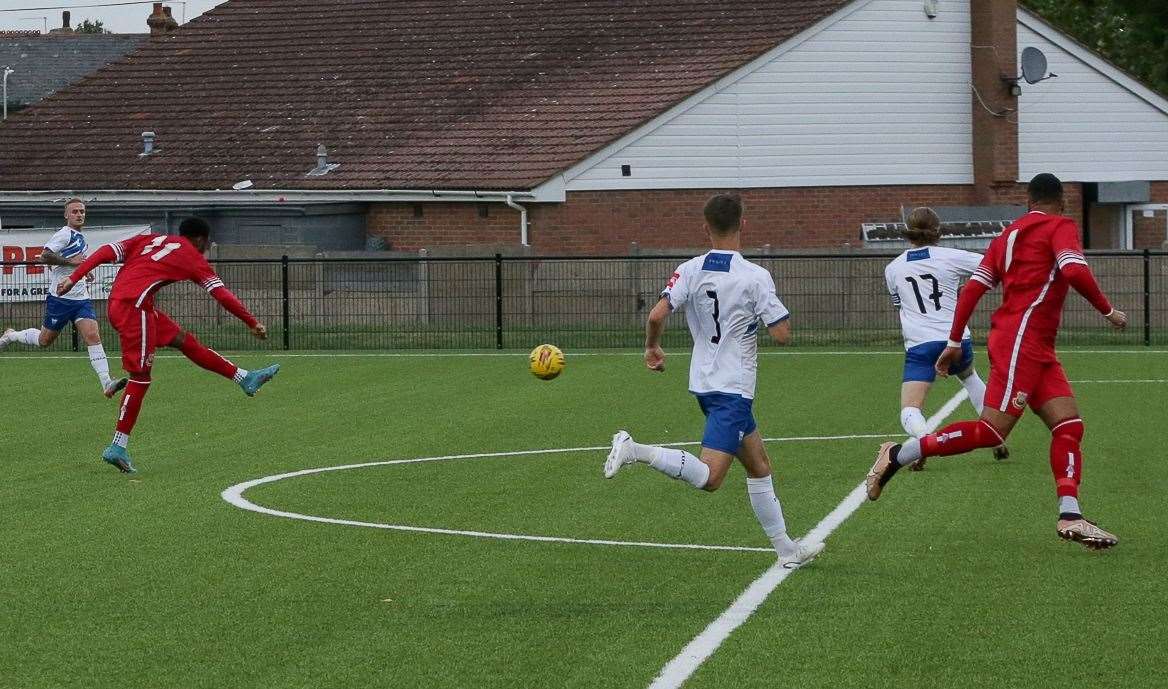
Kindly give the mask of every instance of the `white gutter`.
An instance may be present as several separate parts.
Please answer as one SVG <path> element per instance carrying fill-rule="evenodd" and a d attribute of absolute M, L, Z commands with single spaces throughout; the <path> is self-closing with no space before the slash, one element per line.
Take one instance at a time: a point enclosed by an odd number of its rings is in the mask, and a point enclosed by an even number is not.
<path fill-rule="evenodd" d="M 364 202 L 411 202 L 434 201 L 470 202 L 494 201 L 506 203 L 515 209 L 513 198 L 530 201 L 558 199 L 539 199 L 534 191 L 432 190 L 408 190 L 394 189 L 372 190 L 268 190 L 251 188 L 244 190 L 71 190 L 0 191 L 0 205 L 58 204 L 75 195 L 89 202 L 120 204 L 192 205 L 209 204 L 253 205 Z"/>
<path fill-rule="evenodd" d="M 525 207 L 514 202 L 511 193 L 505 197 L 505 201 L 508 206 L 520 212 L 520 230 L 521 244 L 524 246 L 529 246 L 528 229 L 528 221 L 527 210 Z"/>
<path fill-rule="evenodd" d="M 3 76 L 2 80 L 3 84 L 3 116 L 1 121 L 6 120 L 8 115 L 7 96 L 7 83 L 9 75 L 13 74 L 14 71 L 6 66 L 3 71 Z"/>

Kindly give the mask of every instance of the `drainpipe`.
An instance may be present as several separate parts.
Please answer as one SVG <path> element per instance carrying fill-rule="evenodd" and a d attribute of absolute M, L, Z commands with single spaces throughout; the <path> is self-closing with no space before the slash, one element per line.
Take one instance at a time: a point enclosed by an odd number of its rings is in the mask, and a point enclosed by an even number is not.
<path fill-rule="evenodd" d="M 521 242 L 522 246 L 529 246 L 528 233 L 527 209 L 523 206 L 514 202 L 512 195 L 508 194 L 505 198 L 506 205 L 520 212 L 520 220 Z"/>
<path fill-rule="evenodd" d="M 8 110 L 7 105 L 7 81 L 10 74 L 14 73 L 14 71 L 6 66 L 3 71 L 3 76 L 2 80 L 3 84 L 3 116 L 1 121 L 7 119 Z"/>

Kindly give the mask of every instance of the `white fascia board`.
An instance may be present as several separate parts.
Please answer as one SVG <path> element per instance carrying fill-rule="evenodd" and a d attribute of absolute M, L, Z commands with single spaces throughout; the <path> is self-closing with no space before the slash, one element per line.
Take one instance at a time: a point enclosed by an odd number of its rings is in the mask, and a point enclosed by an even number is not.
<path fill-rule="evenodd" d="M 428 190 L 250 190 L 230 190 L 68 190 L 0 191 L 0 204 L 47 204 L 60 203 L 74 195 L 90 202 L 127 205 L 159 204 L 210 205 L 222 204 L 231 206 L 326 203 L 374 202 L 505 202 L 508 197 L 518 201 L 540 201 L 535 191 Z"/>
<path fill-rule="evenodd" d="M 1162 112 L 1168 115 L 1168 100 L 1111 64 L 1092 51 L 1084 47 L 1038 16 L 1020 7 L 1017 16 L 1018 22 L 1056 45 L 1104 76 L 1127 90 Z"/>
<path fill-rule="evenodd" d="M 547 185 L 558 185 L 561 192 L 568 182 L 578 177 L 593 166 L 638 140 L 651 134 L 661 127 L 700 104 L 710 96 L 741 80 L 771 61 L 794 49 L 837 22 L 870 4 L 876 0 L 856 0 L 840 9 L 746 64 L 691 95 L 665 112 L 606 146 L 582 161 L 569 168 L 534 190 L 539 195 Z"/>

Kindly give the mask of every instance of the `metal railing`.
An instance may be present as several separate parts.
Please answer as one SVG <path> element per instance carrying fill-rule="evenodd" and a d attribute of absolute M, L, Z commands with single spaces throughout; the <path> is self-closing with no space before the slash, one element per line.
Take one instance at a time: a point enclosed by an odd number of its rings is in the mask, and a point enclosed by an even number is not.
<path fill-rule="evenodd" d="M 689 256 L 579 257 L 510 257 L 498 255 L 484 258 L 333 258 L 214 261 L 216 268 L 229 286 L 268 327 L 272 337 L 262 344 L 197 286 L 183 282 L 159 291 L 156 306 L 220 349 L 316 349 L 353 350 L 526 348 L 546 341 L 570 348 L 633 348 L 642 345 L 644 319 L 673 270 Z M 796 344 L 890 348 L 901 344 L 897 313 L 891 308 L 883 276 L 884 265 L 895 255 L 863 253 L 747 256 L 774 274 L 780 296 L 792 313 Z M 1134 346 L 1168 343 L 1168 252 L 1089 252 L 1091 265 L 1108 296 L 1131 317 L 1127 332 L 1112 332 L 1087 303 L 1075 294 L 1068 297 L 1061 334 L 1063 344 Z M 10 289 L 45 287 L 45 275 L 22 276 L 24 264 L 0 264 L 0 327 L 39 327 L 44 312 L 40 300 L 12 303 Z M 975 339 L 984 339 L 990 313 L 1000 299 L 996 292 L 987 296 L 971 324 Z M 666 344 L 673 347 L 689 345 L 683 318 L 674 318 L 667 333 Z M 95 302 L 108 348 L 117 349 L 116 338 L 105 323 L 105 302 Z M 70 347 L 70 338 L 63 337 L 57 348 Z"/>

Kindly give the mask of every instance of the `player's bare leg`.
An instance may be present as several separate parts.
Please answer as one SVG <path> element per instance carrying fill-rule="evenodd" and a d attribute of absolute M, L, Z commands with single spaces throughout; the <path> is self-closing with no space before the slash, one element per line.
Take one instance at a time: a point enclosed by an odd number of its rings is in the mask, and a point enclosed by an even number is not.
<path fill-rule="evenodd" d="M 911 439 L 902 444 L 884 443 L 879 449 L 876 459 L 866 477 L 866 489 L 870 500 L 878 499 L 887 483 L 902 466 L 908 465 L 924 457 L 947 456 L 966 453 L 979 448 L 990 448 L 1004 444 L 1006 438 L 1016 423 L 1018 419 L 996 409 L 984 408 L 980 420 L 953 423 L 935 433 L 927 435 L 920 439 Z"/>
<path fill-rule="evenodd" d="M 79 336 L 86 345 L 91 365 L 98 377 L 105 397 L 110 400 L 127 385 L 128 379 L 124 377 L 116 380 L 111 377 L 107 357 L 100 337 L 100 333 L 97 321 L 85 318 L 73 322 Z"/>
<path fill-rule="evenodd" d="M 787 534 L 782 508 L 774 488 L 770 461 L 760 434 L 756 429 L 742 440 L 737 456 L 747 473 L 747 492 L 756 517 L 775 549 L 781 565 L 786 568 L 796 568 L 811 562 L 824 548 L 824 543 L 805 543 L 791 539 Z"/>
<path fill-rule="evenodd" d="M 900 418 L 902 427 L 911 438 L 920 438 L 928 433 L 927 422 L 922 411 L 924 402 L 932 384 L 925 381 L 907 381 L 902 383 L 901 396 L 901 413 Z M 924 469 L 926 460 L 923 458 L 910 465 L 910 470 L 919 471 Z"/>
<path fill-rule="evenodd" d="M 1059 501 L 1059 517 L 1056 529 L 1061 538 L 1077 542 L 1091 549 L 1105 549 L 1117 545 L 1118 538 L 1083 517 L 1078 500 L 1078 490 L 1082 475 L 1082 461 L 1081 443 L 1084 433 L 1084 425 L 1079 413 L 1076 400 L 1072 397 L 1056 397 L 1046 402 L 1036 411 L 1051 431 L 1050 462 Z"/>
<path fill-rule="evenodd" d="M 983 412 L 986 386 L 972 365 L 967 369 L 957 374 L 962 385 L 968 393 L 970 402 L 979 415 Z M 1008 447 L 1004 443 L 992 449 L 993 456 L 997 460 L 1003 460 L 1009 457 Z"/>

